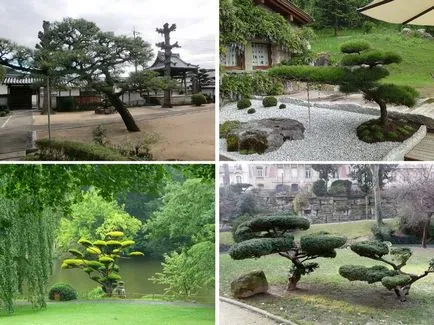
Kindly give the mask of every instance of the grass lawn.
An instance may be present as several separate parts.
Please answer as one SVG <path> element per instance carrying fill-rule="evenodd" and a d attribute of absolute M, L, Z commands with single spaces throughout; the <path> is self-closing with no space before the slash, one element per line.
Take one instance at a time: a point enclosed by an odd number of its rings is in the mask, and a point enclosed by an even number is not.
<path fill-rule="evenodd" d="M 394 64 L 387 66 L 391 74 L 384 81 L 404 85 L 410 85 L 416 88 L 420 91 L 422 96 L 434 97 L 434 82 L 429 73 L 434 71 L 434 41 L 415 37 L 408 38 L 401 36 L 397 30 L 386 29 L 368 34 L 355 30 L 345 30 L 340 32 L 338 37 L 333 37 L 333 32 L 329 30 L 319 31 L 316 32 L 317 36 L 311 43 L 313 52 L 327 52 L 331 54 L 333 62 L 339 61 L 342 55 L 339 49 L 341 44 L 347 41 L 359 39 L 368 41 L 372 47 L 381 50 L 395 52 L 402 56 L 403 60 L 400 64 Z"/>
<path fill-rule="evenodd" d="M 325 231 L 334 234 L 341 234 L 346 236 L 350 241 L 356 239 L 363 237 L 368 237 L 372 236 L 371 232 L 371 228 L 376 222 L 372 220 L 361 220 L 363 221 L 348 222 L 328 224 L 315 224 L 311 225 L 310 229 L 303 231 L 299 231 L 294 233 L 295 238 L 298 239 L 303 235 L 314 233 L 321 231 Z M 232 245 L 233 243 L 232 232 L 221 232 L 220 235 L 220 244 L 227 245 Z M 385 219 L 384 223 L 389 225 L 393 227 L 393 228 L 397 228 L 398 219 Z"/>
<path fill-rule="evenodd" d="M 96 302 L 62 302 L 58 303 L 49 304 L 47 308 L 42 310 L 35 310 L 29 305 L 16 306 L 15 314 L 9 315 L 0 314 L 0 324 L 17 325 L 48 325 L 52 324 L 91 325 L 132 324 L 189 325 L 213 325 L 215 321 L 214 318 L 214 308 L 210 307 L 188 307 L 180 305 L 158 305 L 135 303 L 110 302 L 106 303 Z"/>
<path fill-rule="evenodd" d="M 299 290 L 289 292 L 285 290 L 290 263 L 287 259 L 276 255 L 238 261 L 234 261 L 226 254 L 220 254 L 220 290 L 222 296 L 230 296 L 230 282 L 242 274 L 255 270 L 262 269 L 265 273 L 270 285 L 269 293 L 248 298 L 244 302 L 296 322 L 301 325 L 315 324 L 322 325 L 336 325 L 341 324 L 368 325 L 381 324 L 432 325 L 434 317 L 434 308 L 432 308 L 432 297 L 434 297 L 434 275 L 430 275 L 414 284 L 411 289 L 408 301 L 404 303 L 399 302 L 395 295 L 378 283 L 371 285 L 364 282 L 350 282 L 338 274 L 338 269 L 341 265 L 350 264 L 356 264 L 369 266 L 382 264 L 359 256 L 348 249 L 339 249 L 336 259 L 320 258 L 316 260 L 320 266 L 315 272 L 302 278 L 299 283 Z M 373 220 L 348 223 L 321 225 L 313 225 L 309 231 L 299 233 L 317 232 L 321 230 L 345 235 L 350 239 L 369 237 Z M 429 260 L 434 258 L 434 248 L 423 249 L 418 247 L 413 247 L 413 255 L 408 264 L 403 270 L 419 274 L 427 268 Z M 219 238 L 227 244 L 231 242 L 228 232 Z M 397 220 L 391 219 L 386 222 L 393 225 Z"/>

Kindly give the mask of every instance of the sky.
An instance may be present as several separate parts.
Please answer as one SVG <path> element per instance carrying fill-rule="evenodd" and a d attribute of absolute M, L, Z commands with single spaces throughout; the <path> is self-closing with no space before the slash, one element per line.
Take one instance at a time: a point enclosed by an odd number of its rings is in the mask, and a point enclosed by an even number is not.
<path fill-rule="evenodd" d="M 156 55 L 158 49 L 154 44 L 163 41 L 162 35 L 156 32 L 156 28 L 161 28 L 166 23 L 178 25 L 176 31 L 171 33 L 172 43 L 178 41 L 181 49 L 174 49 L 174 53 L 180 53 L 183 60 L 204 68 L 215 68 L 216 37 L 218 28 L 217 17 L 218 17 L 217 0 L 74 0 L 0 0 L 0 38 L 10 39 L 19 44 L 33 48 L 38 41 L 37 35 L 42 26 L 42 20 L 55 21 L 61 20 L 65 17 L 82 18 L 95 22 L 104 31 L 111 31 L 117 34 L 132 35 L 134 28 L 146 42 L 151 44 Z"/>

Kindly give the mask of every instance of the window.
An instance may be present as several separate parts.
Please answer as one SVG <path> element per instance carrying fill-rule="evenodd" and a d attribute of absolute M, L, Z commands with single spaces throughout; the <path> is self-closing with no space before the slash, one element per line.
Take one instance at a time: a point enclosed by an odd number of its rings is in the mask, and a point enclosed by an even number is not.
<path fill-rule="evenodd" d="M 311 177 L 311 170 L 310 168 L 306 168 L 305 171 L 305 177 L 306 179 L 310 179 Z"/>
<path fill-rule="evenodd" d="M 298 169 L 296 168 L 292 168 L 291 171 L 292 177 L 293 179 L 297 179 L 298 177 Z"/>
<path fill-rule="evenodd" d="M 259 177 L 263 177 L 263 169 L 262 167 L 258 167 L 256 170 L 256 176 Z"/>
<path fill-rule="evenodd" d="M 270 48 L 268 44 L 256 43 L 252 43 L 252 64 L 254 68 L 260 68 L 269 67 L 270 65 Z"/>
<path fill-rule="evenodd" d="M 242 183 L 242 181 L 241 176 L 236 176 L 236 183 L 238 184 Z"/>
<path fill-rule="evenodd" d="M 227 48 L 226 49 L 226 54 L 220 56 L 220 63 L 226 67 L 239 68 L 241 68 L 242 63 L 241 62 L 241 56 L 237 48 L 233 47 L 229 47 Z"/>

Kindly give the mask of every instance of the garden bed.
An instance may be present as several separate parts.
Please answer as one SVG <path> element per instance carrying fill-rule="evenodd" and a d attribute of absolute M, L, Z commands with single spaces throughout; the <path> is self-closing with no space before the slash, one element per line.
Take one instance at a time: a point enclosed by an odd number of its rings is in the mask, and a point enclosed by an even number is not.
<path fill-rule="evenodd" d="M 287 141 L 277 151 L 261 154 L 242 155 L 236 152 L 228 152 L 226 148 L 226 139 L 220 139 L 220 153 L 230 159 L 237 160 L 271 160 L 276 161 L 280 160 L 303 161 L 324 161 L 328 160 L 337 161 L 379 161 L 392 150 L 399 146 L 401 142 L 365 143 L 357 138 L 357 127 L 367 121 L 378 117 L 378 111 L 376 116 L 367 111 L 357 112 L 343 109 L 323 108 L 316 106 L 310 109 L 311 116 L 309 125 L 309 109 L 305 106 L 289 103 L 282 97 L 281 102 L 286 102 L 286 109 L 278 109 L 280 101 L 277 106 L 264 108 L 260 100 L 252 100 L 252 107 L 256 109 L 256 113 L 249 115 L 245 109 L 238 110 L 235 103 L 225 105 L 220 112 L 220 123 L 230 120 L 237 120 L 243 122 L 260 119 L 271 118 L 290 118 L 301 122 L 306 129 L 303 140 Z"/>

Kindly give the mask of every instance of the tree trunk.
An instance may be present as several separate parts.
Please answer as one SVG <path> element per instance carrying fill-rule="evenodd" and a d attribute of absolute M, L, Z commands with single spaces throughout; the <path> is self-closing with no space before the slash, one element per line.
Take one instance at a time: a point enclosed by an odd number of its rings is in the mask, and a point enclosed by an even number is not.
<path fill-rule="evenodd" d="M 376 103 L 378 103 L 380 107 L 380 119 L 382 126 L 386 126 L 387 124 L 387 116 L 388 118 L 387 106 L 384 102 L 380 101 Z"/>
<path fill-rule="evenodd" d="M 133 117 L 129 111 L 121 100 L 118 95 L 111 93 L 105 93 L 105 94 L 113 105 L 114 107 L 121 116 L 123 121 L 124 122 L 126 127 L 129 132 L 139 132 L 140 130 Z"/>
<path fill-rule="evenodd" d="M 382 221 L 381 204 L 381 196 L 379 182 L 379 165 L 375 164 L 374 165 L 370 165 L 371 173 L 372 171 L 373 187 L 374 198 L 375 212 L 375 216 L 376 222 L 378 227 L 381 227 L 383 223 Z"/>
<path fill-rule="evenodd" d="M 431 221 L 432 213 L 429 213 L 426 220 L 424 221 L 424 225 L 422 239 L 422 246 L 423 248 L 427 248 L 427 246 L 429 238 L 430 233 L 429 235 L 431 225 Z"/>
<path fill-rule="evenodd" d="M 368 196 L 366 193 L 365 200 L 365 219 L 368 219 L 369 211 L 369 201 Z"/>
<path fill-rule="evenodd" d="M 50 95 L 47 87 L 44 87 L 44 96 L 43 107 L 41 113 L 41 115 L 45 115 L 48 114 L 48 101 L 51 101 L 51 97 Z M 50 113 L 53 114 L 54 114 L 52 107 L 52 105 L 50 105 Z"/>
<path fill-rule="evenodd" d="M 299 281 L 301 277 L 301 275 L 297 273 L 295 273 L 290 277 L 288 278 L 287 291 L 292 291 L 297 289 L 297 284 Z"/>
<path fill-rule="evenodd" d="M 395 293 L 401 302 L 403 302 L 407 301 L 406 295 L 407 296 L 409 288 L 408 290 L 404 288 L 398 287 L 397 286 L 394 290 Z"/>

